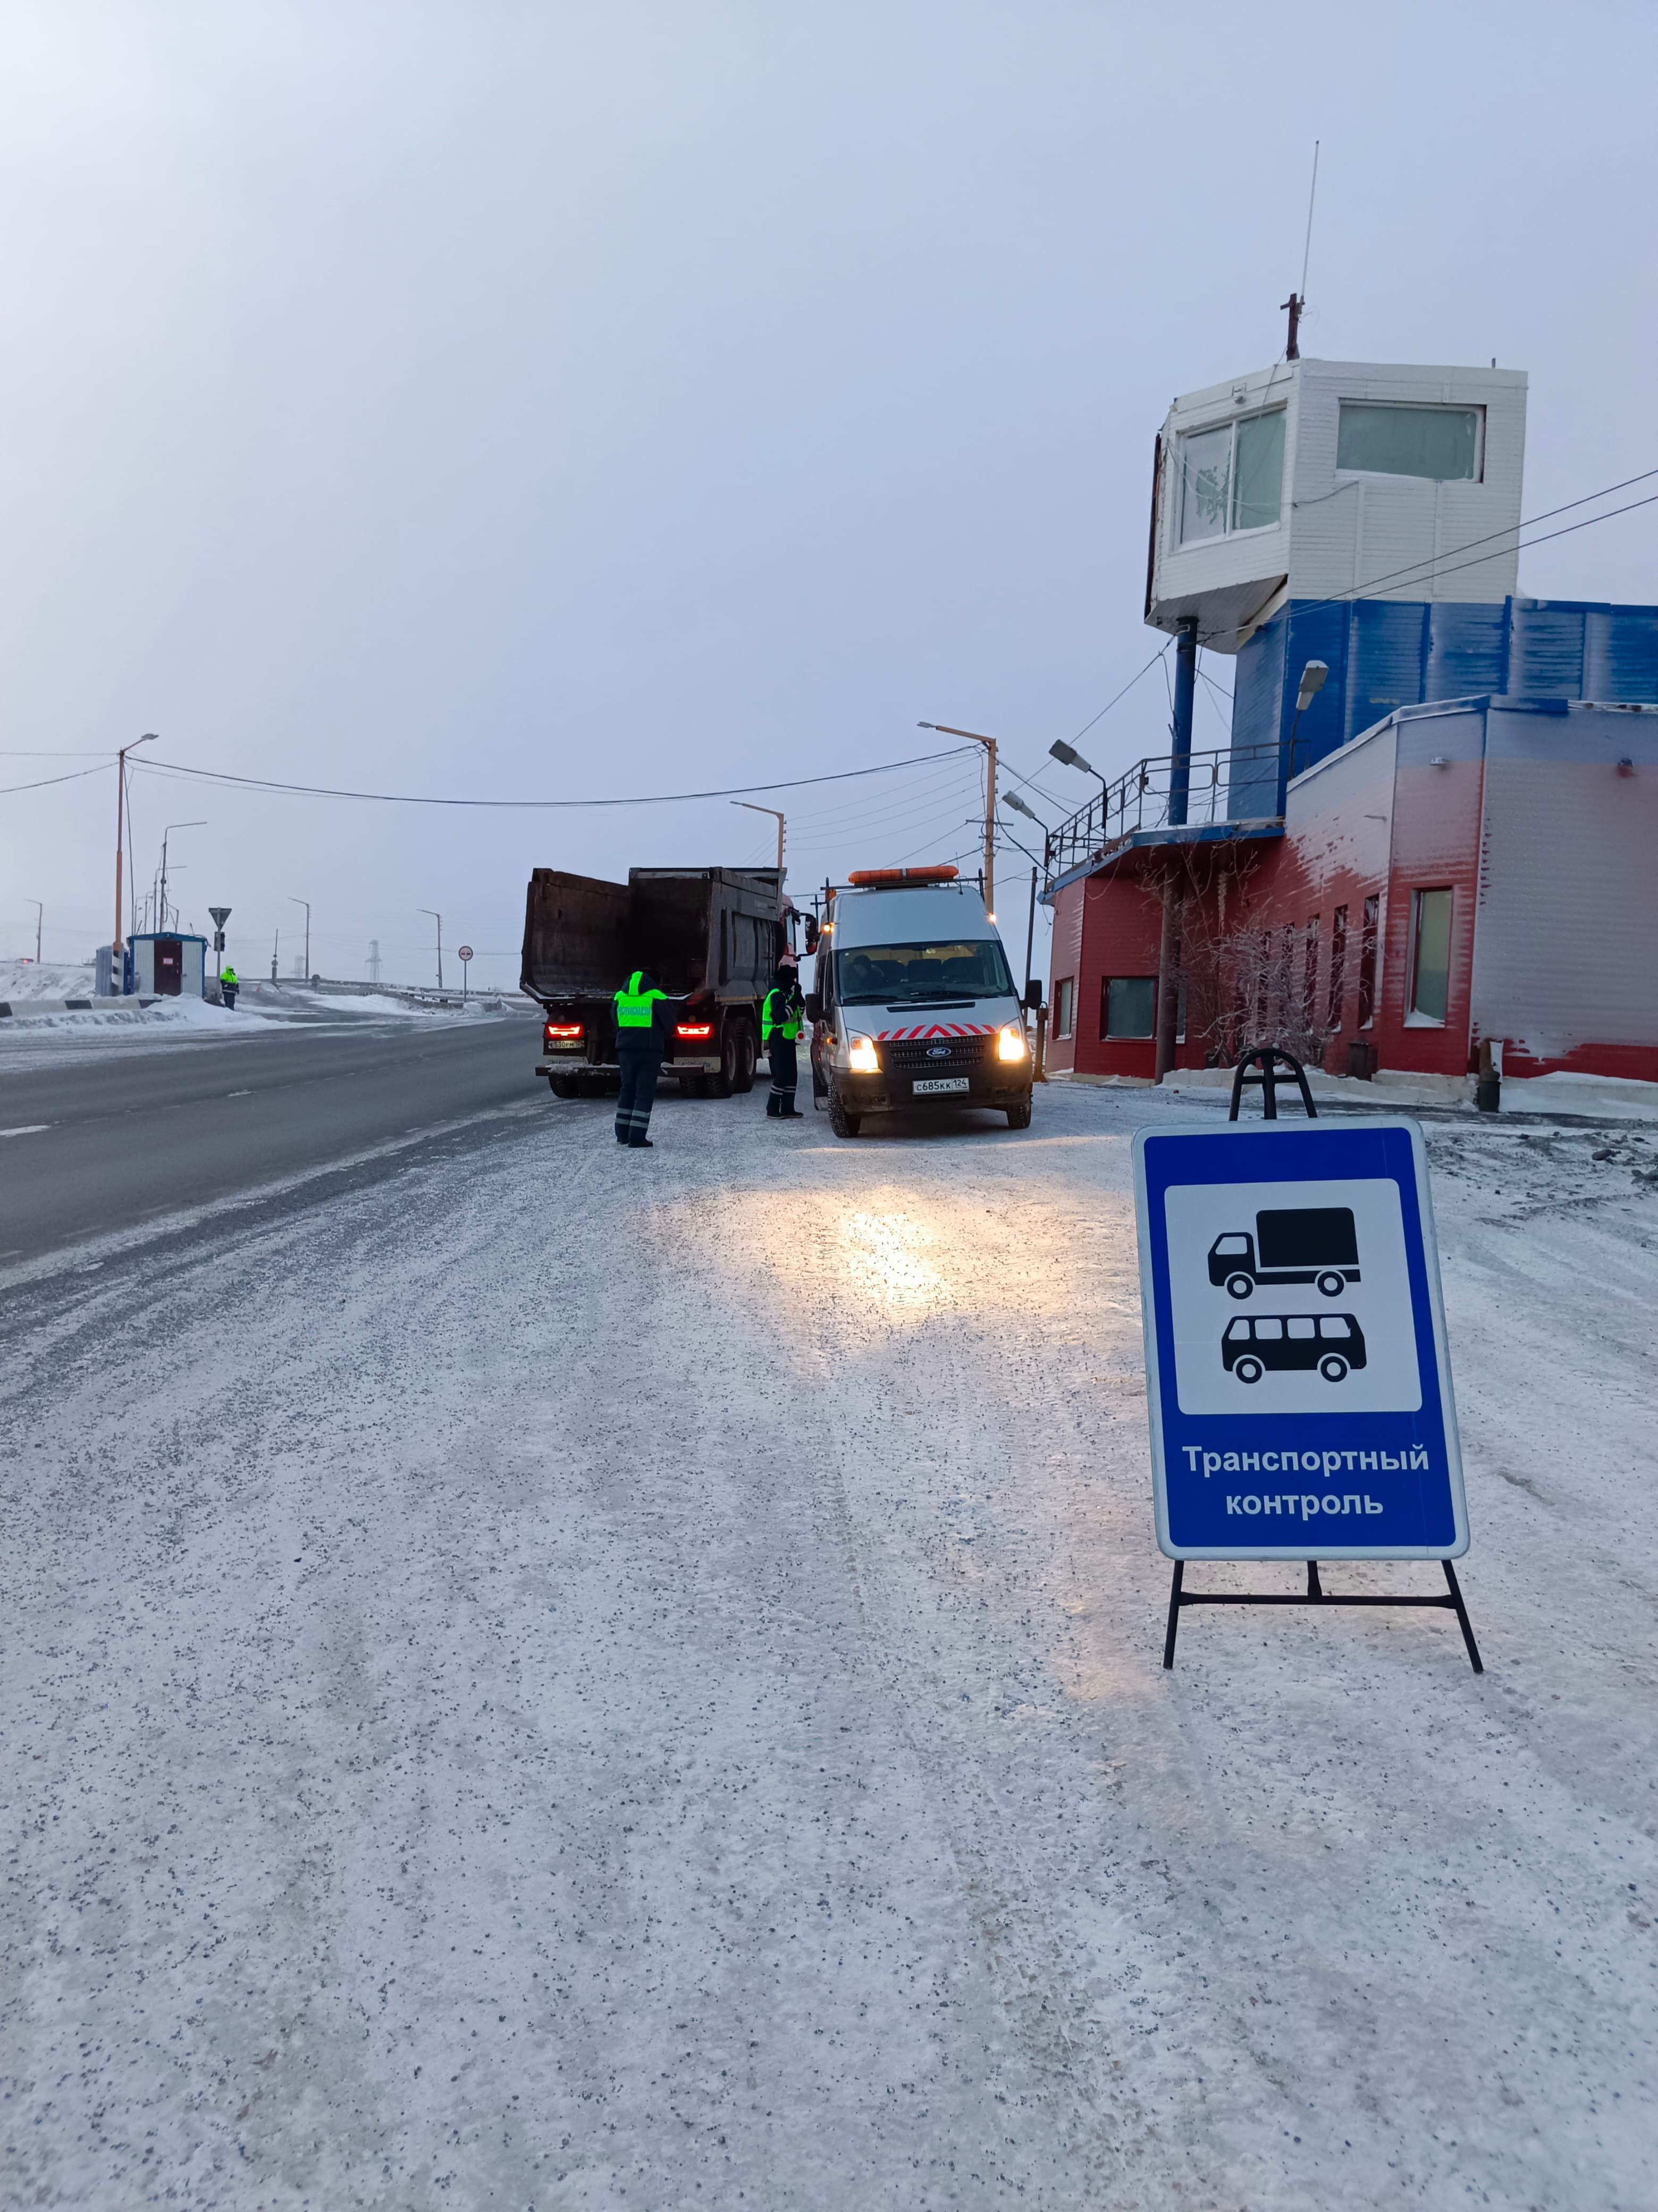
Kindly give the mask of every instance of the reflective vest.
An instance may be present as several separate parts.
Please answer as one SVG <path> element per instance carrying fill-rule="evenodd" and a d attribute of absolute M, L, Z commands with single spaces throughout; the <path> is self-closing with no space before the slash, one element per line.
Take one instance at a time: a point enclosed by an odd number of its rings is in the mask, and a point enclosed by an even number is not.
<path fill-rule="evenodd" d="M 795 989 L 776 987 L 768 994 L 762 1007 L 762 1042 L 768 1043 L 774 1030 L 791 1042 L 798 1039 L 801 1030 L 802 1005 Z"/>
<path fill-rule="evenodd" d="M 668 995 L 659 989 L 640 990 L 642 971 L 635 971 L 627 984 L 615 994 L 616 1018 L 619 1030 L 651 1030 L 654 1027 L 656 1005 Z"/>
<path fill-rule="evenodd" d="M 238 987 L 239 979 L 234 968 L 228 967 L 222 972 L 221 982 L 234 988 Z"/>

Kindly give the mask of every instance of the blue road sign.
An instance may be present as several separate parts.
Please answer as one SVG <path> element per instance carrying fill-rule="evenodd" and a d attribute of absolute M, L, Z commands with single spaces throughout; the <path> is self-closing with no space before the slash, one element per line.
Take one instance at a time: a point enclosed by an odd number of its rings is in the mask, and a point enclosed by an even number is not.
<path fill-rule="evenodd" d="M 1458 1558 L 1467 1549 L 1467 1518 L 1424 1151 L 1412 1121 L 1181 1125 L 1139 1133 L 1133 1146 L 1157 1541 L 1169 1559 Z"/>

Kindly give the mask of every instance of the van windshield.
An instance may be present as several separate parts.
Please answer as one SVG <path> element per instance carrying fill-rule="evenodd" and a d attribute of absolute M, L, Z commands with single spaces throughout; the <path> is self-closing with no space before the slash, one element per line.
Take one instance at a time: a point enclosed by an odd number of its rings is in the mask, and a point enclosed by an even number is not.
<path fill-rule="evenodd" d="M 837 951 L 835 973 L 839 999 L 844 1005 L 921 1003 L 934 1000 L 1010 996 L 1014 989 L 1001 944 L 994 940 L 870 945 Z"/>

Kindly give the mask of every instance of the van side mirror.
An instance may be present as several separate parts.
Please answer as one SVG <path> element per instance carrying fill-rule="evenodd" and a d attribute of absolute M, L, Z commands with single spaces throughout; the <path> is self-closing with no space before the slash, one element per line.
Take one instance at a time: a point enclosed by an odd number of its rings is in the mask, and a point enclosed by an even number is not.
<path fill-rule="evenodd" d="M 1028 986 L 1023 1002 L 1026 1010 L 1034 1012 L 1039 1011 L 1043 1003 L 1044 986 L 1040 981 L 1032 980 Z"/>
<path fill-rule="evenodd" d="M 806 1017 L 809 1022 L 815 1025 L 823 1019 L 823 1002 L 821 995 L 815 992 L 805 994 L 805 1004 Z"/>
<path fill-rule="evenodd" d="M 815 916 L 803 916 L 806 952 L 809 957 L 816 952 L 819 936 L 819 928 Z"/>

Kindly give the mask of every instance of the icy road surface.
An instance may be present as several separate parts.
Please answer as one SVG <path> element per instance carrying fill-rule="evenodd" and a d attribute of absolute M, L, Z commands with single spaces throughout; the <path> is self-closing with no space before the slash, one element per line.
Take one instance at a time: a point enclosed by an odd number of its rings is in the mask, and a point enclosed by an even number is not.
<path fill-rule="evenodd" d="M 1474 1540 L 1464 1579 L 1490 1673 L 1473 1678 L 1448 1614 L 1189 1614 L 1172 1677 L 1159 1666 L 1168 1571 L 1152 1541 L 1127 1144 L 1158 1099 L 1053 1088 L 1032 1129 L 835 1144 L 821 1117 L 779 1129 L 752 1100 L 661 1104 L 648 1158 L 616 1151 L 604 1106 L 534 1100 L 409 1161 L 379 1162 L 4 1293 L 3 2027 L 0 2202 L 78 2208 L 847 2208 L 1007 2206 L 1272 2212 L 1462 2206 L 1644 2212 L 1655 2203 L 1654 1319 L 1658 1193 L 1631 1174 L 1649 1144 L 1444 1121 L 1430 1130 Z M 1333 1587 L 1433 1587 L 1436 1568 L 1333 1568 Z M 1287 1587 L 1289 1567 L 1198 1572 Z"/>

